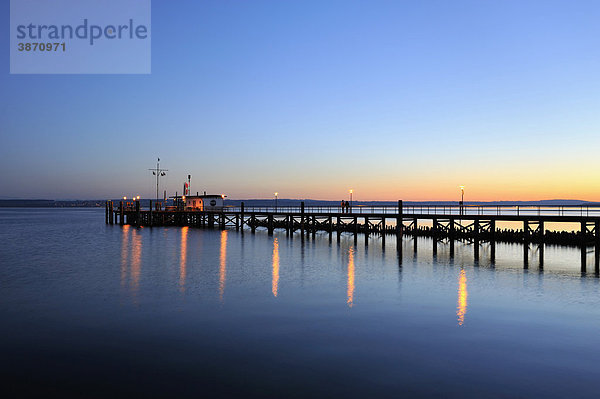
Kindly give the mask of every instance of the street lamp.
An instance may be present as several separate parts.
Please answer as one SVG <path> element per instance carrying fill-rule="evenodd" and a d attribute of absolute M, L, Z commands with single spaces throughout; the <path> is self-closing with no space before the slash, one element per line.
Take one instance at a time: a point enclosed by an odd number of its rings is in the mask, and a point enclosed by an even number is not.
<path fill-rule="evenodd" d="M 352 201 L 353 193 L 353 189 L 351 189 L 349 190 L 350 198 L 350 212 L 352 212 Z"/>
<path fill-rule="evenodd" d="M 156 200 L 158 203 L 159 199 L 159 181 L 160 177 L 162 177 L 166 176 L 166 171 L 169 171 L 168 170 L 160 168 L 160 158 L 158 158 L 156 168 L 149 169 L 156 178 Z M 188 179 L 190 179 L 192 175 L 189 175 Z"/>
<path fill-rule="evenodd" d="M 278 203 L 278 192 L 276 192 L 274 193 L 275 197 L 275 211 L 277 211 Z"/>
<path fill-rule="evenodd" d="M 460 212 L 461 216 L 464 212 L 463 208 L 464 204 L 464 190 L 465 186 L 463 185 L 460 186 L 461 192 L 460 210 Z"/>

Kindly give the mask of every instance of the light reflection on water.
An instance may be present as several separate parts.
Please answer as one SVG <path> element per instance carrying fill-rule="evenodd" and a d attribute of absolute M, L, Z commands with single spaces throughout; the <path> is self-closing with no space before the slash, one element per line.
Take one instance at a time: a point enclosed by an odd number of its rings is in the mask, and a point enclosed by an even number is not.
<path fill-rule="evenodd" d="M 273 241 L 273 256 L 272 265 L 273 269 L 272 274 L 272 292 L 275 298 L 278 294 L 279 274 L 279 245 L 278 240 L 276 237 Z"/>
<path fill-rule="evenodd" d="M 186 271 L 187 265 L 187 238 L 189 227 L 185 226 L 181 228 L 180 261 L 180 275 L 179 282 L 181 293 L 185 292 Z"/>
<path fill-rule="evenodd" d="M 225 288 L 227 273 L 227 234 L 228 234 L 227 230 L 223 230 L 220 234 L 220 246 L 219 269 L 219 298 L 222 303 L 224 299 Z"/>
<path fill-rule="evenodd" d="M 462 326 L 464 324 L 465 316 L 467 309 L 467 279 L 466 274 L 464 269 L 461 269 L 459 276 L 458 285 L 458 294 L 457 311 L 458 325 Z"/>
<path fill-rule="evenodd" d="M 494 262 L 488 244 L 482 244 L 476 263 L 472 244 L 456 243 L 452 256 L 447 244 L 439 243 L 434 256 L 432 239 L 418 237 L 416 253 L 412 237 L 404 237 L 399 256 L 394 239 L 369 238 L 367 247 L 363 236 L 342 235 L 339 241 L 320 233 L 314 238 L 277 230 L 272 237 L 259 228 L 256 234 L 188 228 L 136 228 L 104 225 L 101 211 L 18 211 L 7 219 L 0 209 L 0 237 L 6 245 L 0 246 L 0 297 L 0 348 L 6 360 L 0 372 L 24 385 L 41 384 L 46 375 L 50 386 L 76 380 L 95 388 L 110 383 L 106 391 L 129 384 L 125 376 L 135 369 L 137 382 L 129 388 L 147 395 L 186 396 L 186 389 L 232 391 L 243 396 L 248 389 L 273 397 L 288 397 L 292 388 L 311 397 L 330 390 L 333 396 L 391 397 L 405 391 L 408 396 L 462 397 L 466 386 L 476 396 L 566 397 L 575 392 L 577 397 L 596 397 L 599 374 L 596 366 L 600 353 L 600 281 L 593 272 L 580 273 L 578 250 L 546 246 L 544 267 L 535 263 L 539 253 L 532 248 L 528 270 L 523 268 L 523 246 L 498 243 Z"/>
<path fill-rule="evenodd" d="M 350 246 L 348 250 L 348 271 L 347 294 L 347 303 L 350 308 L 353 306 L 354 300 L 355 280 L 354 282 L 355 277 L 354 262 L 354 247 Z"/>

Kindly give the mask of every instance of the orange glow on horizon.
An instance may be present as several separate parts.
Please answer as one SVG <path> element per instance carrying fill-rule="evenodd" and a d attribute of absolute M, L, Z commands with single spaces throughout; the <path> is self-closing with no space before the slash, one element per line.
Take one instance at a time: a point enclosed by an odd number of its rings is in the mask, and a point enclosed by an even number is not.
<path fill-rule="evenodd" d="M 449 167 L 445 165 L 438 165 L 433 173 L 432 166 L 422 165 L 423 169 L 402 173 L 392 169 L 379 169 L 366 171 L 352 170 L 334 173 L 320 170 L 319 173 L 308 174 L 289 179 L 275 180 L 280 193 L 285 192 L 285 199 L 308 199 L 338 201 L 348 198 L 351 182 L 353 193 L 353 201 L 455 201 L 457 204 L 461 197 L 460 185 L 465 186 L 465 198 L 466 202 L 477 201 L 530 201 L 560 199 L 575 199 L 589 201 L 600 201 L 600 185 L 592 167 L 566 167 L 565 163 L 557 162 L 553 164 L 545 164 L 542 174 L 539 165 L 525 165 L 517 163 L 507 163 L 500 166 L 483 164 L 478 168 L 456 165 Z M 273 181 L 255 182 L 251 185 L 247 182 L 234 179 L 227 186 L 231 198 L 272 198 Z"/>

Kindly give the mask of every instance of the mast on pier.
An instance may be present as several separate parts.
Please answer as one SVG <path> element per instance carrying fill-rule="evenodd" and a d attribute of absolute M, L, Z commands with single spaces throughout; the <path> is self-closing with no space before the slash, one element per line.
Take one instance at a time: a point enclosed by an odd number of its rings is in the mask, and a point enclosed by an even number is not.
<path fill-rule="evenodd" d="M 158 158 L 156 168 L 147 169 L 150 170 L 156 177 L 156 200 L 158 203 L 159 199 L 159 181 L 160 177 L 162 177 L 166 175 L 167 169 L 161 169 L 160 166 L 160 158 Z"/>

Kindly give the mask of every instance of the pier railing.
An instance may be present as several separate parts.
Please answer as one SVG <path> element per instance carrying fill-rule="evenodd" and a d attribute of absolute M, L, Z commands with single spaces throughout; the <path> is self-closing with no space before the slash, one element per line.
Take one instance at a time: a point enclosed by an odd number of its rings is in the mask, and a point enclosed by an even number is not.
<path fill-rule="evenodd" d="M 509 215 L 520 216 L 571 216 L 600 217 L 600 205 L 588 205 L 584 206 L 576 205 L 546 206 L 522 205 L 467 205 L 463 206 L 455 205 L 403 205 L 402 214 L 447 215 L 459 215 L 505 216 Z M 330 213 L 371 214 L 399 214 L 399 206 L 365 205 L 354 205 L 348 209 L 337 206 L 304 206 L 304 213 Z M 301 213 L 301 206 L 245 206 L 244 211 L 248 213 Z M 241 211 L 241 206 L 226 206 L 223 211 L 237 212 Z"/>

